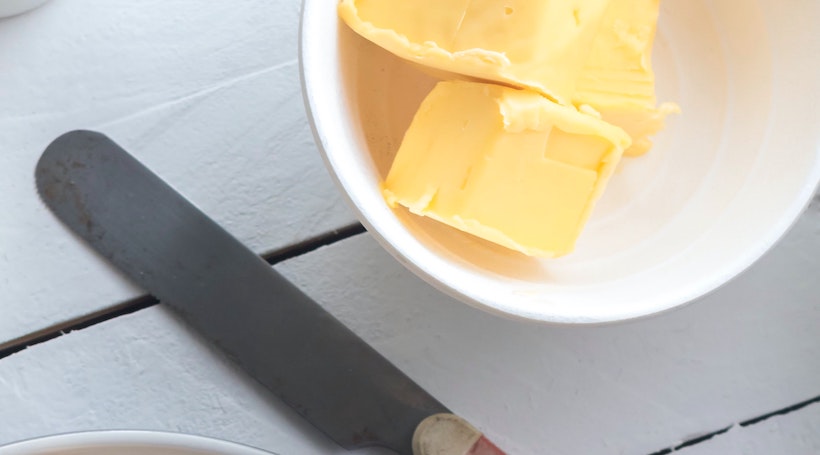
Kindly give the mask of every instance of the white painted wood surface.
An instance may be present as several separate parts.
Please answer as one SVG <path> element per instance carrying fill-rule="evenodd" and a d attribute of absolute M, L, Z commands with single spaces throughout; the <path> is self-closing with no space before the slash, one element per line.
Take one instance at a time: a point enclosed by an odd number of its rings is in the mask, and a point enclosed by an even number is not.
<path fill-rule="evenodd" d="M 284 264 L 282 269 L 290 278 L 434 394 L 515 453 L 649 453 L 753 417 L 820 395 L 820 299 L 816 282 L 820 265 L 820 203 L 815 205 L 779 245 L 744 275 L 702 300 L 680 310 L 646 320 L 613 326 L 581 328 L 545 327 L 504 320 L 474 310 L 448 298 L 419 281 L 391 259 L 369 237 L 358 237 Z M 820 440 L 820 432 L 805 436 Z"/>
<path fill-rule="evenodd" d="M 816 396 L 820 379 L 820 304 L 816 297 L 819 206 L 815 206 L 776 249 L 736 281 L 690 307 L 654 318 L 616 326 L 583 328 L 545 327 L 506 320 L 480 312 L 446 297 L 417 279 L 387 255 L 367 234 L 354 237 L 281 264 L 277 268 L 442 401 L 477 425 L 514 454 L 646 454 Z M 175 430 L 226 438 L 286 454 L 339 453 L 289 411 L 234 370 L 161 307 L 154 307 L 40 344 L 0 361 L 0 443 L 53 432 L 105 428 L 130 428 Z M 800 423 L 773 439 L 820 442 L 813 426 Z"/>
<path fill-rule="evenodd" d="M 354 221 L 323 168 L 304 117 L 296 64 L 298 0 L 240 0 L 222 3 L 193 0 L 53 0 L 41 9 L 0 23 L 0 344 L 67 320 L 106 308 L 140 293 L 73 238 L 41 205 L 34 190 L 32 172 L 40 152 L 52 138 L 72 128 L 97 128 L 109 134 L 256 251 L 272 251 Z M 774 250 L 740 278 L 688 308 L 651 319 L 601 328 L 542 327 L 490 316 L 447 298 L 408 273 L 365 234 L 281 264 L 281 270 L 422 385 L 515 454 L 647 454 L 820 394 L 820 205 L 818 201 Z M 160 429 L 221 437 L 285 454 L 343 453 L 266 392 L 234 369 L 162 307 L 154 307 L 39 344 L 0 361 L 0 443 L 66 431 L 117 428 Z M 815 453 L 820 437 L 816 405 L 682 449 L 692 455 L 726 453 Z"/>
<path fill-rule="evenodd" d="M 154 307 L 76 332 L 0 360 L 0 445 L 14 441 L 52 434 L 86 430 L 115 429 L 139 429 L 172 431 L 210 436 L 251 445 L 284 455 L 308 455 L 346 453 L 250 379 L 237 372 L 221 355 L 202 342 L 163 307 Z"/>
<path fill-rule="evenodd" d="M 778 416 L 750 427 L 734 427 L 726 434 L 717 436 L 710 440 L 693 447 L 681 449 L 678 453 L 682 455 L 724 455 L 728 454 L 761 455 L 785 454 L 792 455 L 815 455 L 820 454 L 820 438 L 815 437 L 820 430 L 820 404 L 815 404 L 808 408 L 782 416 Z"/>
<path fill-rule="evenodd" d="M 71 236 L 38 200 L 33 181 L 33 166 L 47 144 L 61 133 L 78 128 L 93 128 L 107 133 L 234 234 L 259 252 L 271 251 L 355 221 L 323 168 L 305 117 L 298 78 L 297 47 L 299 0 L 242 0 L 226 2 L 203 2 L 196 0 L 142 0 L 138 2 L 102 0 L 53 0 L 38 10 L 0 22 L 0 290 L 0 345 L 40 329 L 106 308 L 140 293 Z"/>

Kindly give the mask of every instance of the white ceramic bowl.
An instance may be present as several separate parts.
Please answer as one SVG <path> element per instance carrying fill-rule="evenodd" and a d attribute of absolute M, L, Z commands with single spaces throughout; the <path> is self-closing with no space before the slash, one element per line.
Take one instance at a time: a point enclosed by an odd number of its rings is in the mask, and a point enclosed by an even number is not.
<path fill-rule="evenodd" d="M 561 323 L 602 323 L 646 316 L 680 306 L 722 285 L 754 262 L 782 236 L 812 198 L 820 178 L 820 41 L 816 27 L 820 20 L 820 2 L 789 0 L 663 0 L 654 57 L 660 101 L 678 101 L 684 113 L 669 120 L 667 129 L 656 137 L 656 147 L 645 157 L 625 159 L 571 255 L 555 260 L 535 260 L 400 210 L 390 210 L 383 200 L 378 188 L 416 108 L 435 80 L 354 34 L 336 18 L 336 0 L 305 0 L 300 45 L 303 88 L 314 131 L 328 168 L 369 231 L 402 263 L 434 286 L 466 302 L 494 312 L 539 321 Z"/>
<path fill-rule="evenodd" d="M 0 447 L 0 455 L 42 455 L 51 454 L 114 455 L 270 455 L 269 453 L 254 448 L 225 441 L 190 435 L 150 431 L 98 431 L 63 434 L 24 441 Z"/>

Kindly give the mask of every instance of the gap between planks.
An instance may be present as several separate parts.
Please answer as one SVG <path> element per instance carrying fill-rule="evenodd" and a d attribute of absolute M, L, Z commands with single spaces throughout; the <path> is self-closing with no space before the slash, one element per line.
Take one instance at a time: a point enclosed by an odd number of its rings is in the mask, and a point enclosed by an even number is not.
<path fill-rule="evenodd" d="M 156 305 L 160 303 L 153 295 L 143 295 L 108 308 L 44 328 L 24 336 L 5 343 L 0 343 L 0 360 L 35 345 L 40 344 L 77 330 L 81 330 L 112 319 L 139 311 Z M 298 243 L 260 255 L 271 266 L 343 240 L 367 232 L 360 223 L 356 223 L 315 236 Z"/>
<path fill-rule="evenodd" d="M 63 323 L 48 327 L 25 336 L 0 345 L 0 360 L 35 345 L 40 344 L 74 331 L 84 329 L 109 320 L 154 306 L 160 303 L 156 298 L 150 295 L 144 295 L 114 306 Z M 366 229 L 359 222 L 308 239 L 290 246 L 261 255 L 263 259 L 271 265 L 280 263 L 354 236 L 365 233 Z M 820 403 L 820 395 L 799 403 L 719 429 L 685 441 L 676 445 L 654 452 L 648 455 L 667 455 L 712 439 L 727 432 L 735 426 L 746 427 L 760 423 L 774 417 L 789 414 L 815 403 Z"/>
<path fill-rule="evenodd" d="M 712 439 L 727 432 L 736 426 L 743 428 L 758 424 L 774 417 L 785 415 L 799 410 L 811 405 L 820 403 L 820 395 L 812 398 L 784 408 L 733 424 L 726 427 L 685 441 L 675 446 L 670 447 L 654 452 L 648 455 L 667 455 Z"/>

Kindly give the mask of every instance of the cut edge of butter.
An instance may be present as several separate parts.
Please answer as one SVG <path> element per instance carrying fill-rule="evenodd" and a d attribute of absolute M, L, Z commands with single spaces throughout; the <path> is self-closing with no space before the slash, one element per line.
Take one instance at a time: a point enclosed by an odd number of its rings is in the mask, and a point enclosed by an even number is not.
<path fill-rule="evenodd" d="M 655 74 L 652 64 L 652 52 L 656 36 L 661 0 L 612 0 L 602 21 L 598 36 L 594 40 L 588 61 L 577 82 L 572 101 L 578 108 L 597 111 L 603 120 L 623 128 L 633 138 L 633 144 L 624 152 L 624 156 L 634 157 L 643 155 L 653 147 L 651 137 L 665 128 L 665 120 L 668 115 L 681 113 L 679 106 L 673 103 L 664 103 L 658 106 L 655 85 Z"/>
<path fill-rule="evenodd" d="M 631 157 L 637 157 L 646 154 L 653 146 L 652 137 L 666 128 L 666 118 L 670 115 L 681 113 L 681 108 L 676 103 L 666 102 L 657 107 L 649 108 L 637 108 L 625 107 L 601 110 L 600 114 L 602 119 L 621 128 L 629 134 L 632 139 L 632 145 L 624 151 L 624 156 Z"/>
<path fill-rule="evenodd" d="M 594 110 L 579 109 L 571 105 L 560 105 L 543 96 L 539 98 L 531 96 L 538 93 L 529 90 L 512 88 L 507 90 L 505 98 L 498 98 L 499 111 L 503 117 L 506 130 L 513 133 L 528 130 L 540 131 L 550 126 L 555 125 L 565 132 L 583 135 L 603 135 L 617 145 L 628 147 L 631 140 L 627 134 L 618 126 L 602 121 L 599 113 Z M 567 118 L 567 114 L 571 115 L 572 121 Z M 498 88 L 504 89 L 503 85 Z"/>
<path fill-rule="evenodd" d="M 602 119 L 595 109 L 589 110 L 557 104 L 544 97 L 539 101 L 527 95 L 533 93 L 527 90 L 512 89 L 505 98 L 498 100 L 501 115 L 504 119 L 505 130 L 512 133 L 521 132 L 525 130 L 539 131 L 551 124 L 568 133 L 580 135 L 603 136 L 615 146 L 612 152 L 602 158 L 599 170 L 599 179 L 604 179 L 603 183 L 596 186 L 596 190 L 591 197 L 591 201 L 582 219 L 581 224 L 587 221 L 595 204 L 605 189 L 607 181 L 614 172 L 617 164 L 622 156 L 633 147 L 634 143 L 631 135 L 622 128 Z M 572 113 L 572 122 L 566 117 L 566 113 Z M 670 105 L 669 109 L 674 109 L 677 105 Z"/>
<path fill-rule="evenodd" d="M 455 213 L 443 216 L 430 209 L 439 192 L 438 184 L 431 183 L 411 197 L 401 196 L 388 187 L 390 177 L 380 185 L 383 197 L 391 208 L 405 207 L 410 213 L 427 217 L 483 239 L 530 256 L 550 258 L 566 255 L 574 249 L 575 243 L 614 171 L 624 151 L 632 143 L 629 135 L 620 128 L 609 124 L 592 115 L 580 112 L 571 106 L 558 105 L 537 92 L 510 88 L 498 85 L 455 81 L 441 81 L 418 110 L 417 117 L 430 110 L 432 101 L 441 101 L 438 89 L 450 85 L 484 85 L 484 95 L 494 98 L 503 124 L 503 130 L 510 134 L 522 133 L 527 130 L 540 131 L 553 127 L 570 134 L 597 137 L 612 145 L 601 158 L 597 168 L 595 181 L 573 228 L 575 235 L 572 241 L 559 248 L 545 249 L 521 244 L 503 230 Z M 407 133 L 412 135 L 413 124 Z M 420 120 L 414 117 L 414 123 Z"/>
<path fill-rule="evenodd" d="M 514 240 L 501 230 L 486 225 L 474 219 L 465 219 L 458 215 L 443 217 L 432 211 L 426 210 L 438 190 L 433 190 L 423 199 L 414 204 L 403 205 L 399 202 L 399 198 L 382 184 L 382 193 L 391 208 L 405 207 L 410 213 L 420 216 L 429 218 L 446 225 L 457 229 L 465 233 L 532 257 L 555 258 L 570 253 L 572 249 L 557 251 L 550 251 L 526 246 Z"/>
<path fill-rule="evenodd" d="M 337 6 L 339 15 L 353 30 L 392 53 L 404 57 L 402 50 L 410 50 L 415 57 L 415 61 L 420 62 L 427 60 L 431 61 L 437 67 L 449 66 L 449 63 L 459 58 L 471 60 L 478 66 L 510 67 L 511 63 L 507 56 L 501 53 L 483 49 L 469 49 L 455 52 L 451 52 L 441 47 L 433 41 L 426 41 L 422 43 L 413 42 L 406 36 L 391 29 L 380 28 L 371 22 L 363 20 L 359 15 L 354 0 L 342 0 Z"/>
<path fill-rule="evenodd" d="M 562 96 L 547 88 L 540 81 L 522 80 L 504 71 L 512 67 L 512 63 L 504 53 L 478 48 L 474 48 L 451 52 L 431 40 L 420 43 L 412 41 L 406 36 L 394 30 L 382 28 L 360 17 L 354 0 L 341 0 L 337 6 L 338 16 L 356 33 L 395 55 L 420 65 L 434 68 L 452 74 L 453 78 L 464 77 L 472 77 L 500 84 L 507 84 L 515 88 L 524 88 L 537 91 L 550 100 L 565 105 L 571 105 L 570 97 Z M 452 68 L 457 60 L 465 63 L 462 68 L 473 68 L 472 72 L 457 71 Z"/>

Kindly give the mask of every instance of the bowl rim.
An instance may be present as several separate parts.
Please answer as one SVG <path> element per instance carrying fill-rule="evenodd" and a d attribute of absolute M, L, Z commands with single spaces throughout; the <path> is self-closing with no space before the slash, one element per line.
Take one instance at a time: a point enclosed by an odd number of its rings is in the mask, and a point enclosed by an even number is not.
<path fill-rule="evenodd" d="M 333 101 L 317 97 L 317 92 L 313 87 L 317 79 L 311 69 L 320 55 L 326 59 L 329 54 L 334 58 L 338 55 L 335 51 L 328 53 L 326 42 L 315 39 L 305 30 L 312 27 L 313 15 L 322 0 L 303 0 L 299 29 L 298 46 L 299 71 L 303 102 L 315 142 L 328 172 L 359 220 L 382 247 L 410 271 L 438 290 L 473 307 L 507 318 L 549 325 L 606 325 L 654 317 L 695 302 L 728 284 L 753 265 L 788 233 L 808 208 L 820 188 L 820 158 L 816 161 L 803 186 L 783 215 L 756 241 L 754 246 L 710 276 L 696 280 L 686 291 L 659 296 L 654 311 L 624 311 L 601 317 L 570 317 L 541 312 L 526 312 L 519 309 L 504 309 L 497 303 L 462 290 L 431 273 L 420 264 L 419 253 L 409 248 L 400 248 L 378 228 L 378 220 L 373 220 L 363 205 L 361 195 L 355 190 L 348 177 L 337 172 L 337 165 L 328 149 L 330 143 L 322 130 L 322 124 L 330 124 L 338 119 L 328 118 L 321 107 Z M 820 143 L 816 143 L 814 152 L 820 157 Z"/>

